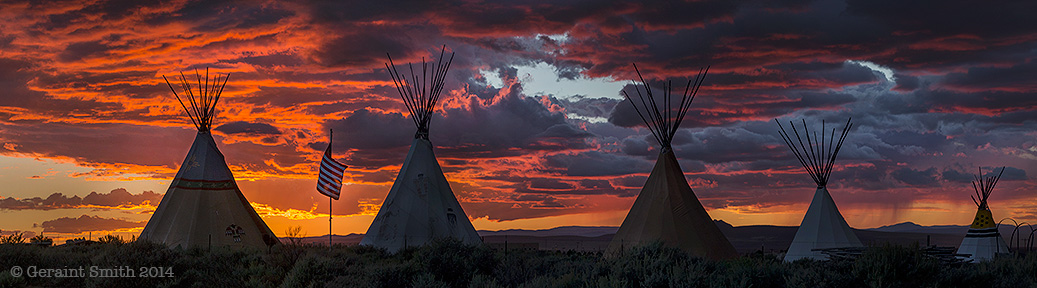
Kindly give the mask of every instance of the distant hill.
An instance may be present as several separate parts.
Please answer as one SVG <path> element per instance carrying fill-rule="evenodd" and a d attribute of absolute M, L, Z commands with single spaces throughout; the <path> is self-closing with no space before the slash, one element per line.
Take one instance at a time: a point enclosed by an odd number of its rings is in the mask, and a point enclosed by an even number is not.
<path fill-rule="evenodd" d="M 887 232 L 906 232 L 919 233 L 942 234 L 965 234 L 969 227 L 965 225 L 945 225 L 925 226 L 910 222 L 901 223 L 874 228 L 864 229 L 863 230 Z"/>
<path fill-rule="evenodd" d="M 964 235 L 968 230 L 969 225 L 943 225 L 925 226 L 910 222 L 905 222 L 876 228 L 864 229 L 870 231 L 893 232 L 911 233 L 934 234 Z M 1003 237 L 1008 238 L 1016 227 L 1009 224 L 1000 225 L 1000 231 Z M 1022 229 L 1028 233 L 1028 229 Z"/>
<path fill-rule="evenodd" d="M 604 250 L 619 227 L 611 226 L 563 226 L 554 228 L 533 230 L 519 229 L 512 229 L 492 231 L 488 230 L 477 231 L 485 243 L 496 246 L 502 246 L 506 243 L 510 243 L 511 247 L 535 247 L 546 250 L 566 250 L 597 251 Z M 958 247 L 968 229 L 968 226 L 948 225 L 925 226 L 910 222 L 905 222 L 892 225 L 866 229 L 854 229 L 857 236 L 867 245 L 878 245 L 882 243 L 890 243 L 904 245 L 916 244 Z M 786 250 L 795 236 L 798 226 L 751 225 L 735 227 L 718 219 L 715 223 L 740 253 L 747 253 L 760 250 L 771 252 Z M 350 234 L 348 235 L 334 235 L 333 240 L 334 244 L 356 245 L 363 238 L 363 234 Z M 325 235 L 302 238 L 301 242 L 305 243 L 326 244 L 329 238 Z M 1002 225 L 1001 232 L 1007 241 L 1015 226 Z"/>
<path fill-rule="evenodd" d="M 562 226 L 553 228 L 536 230 L 513 229 L 493 231 L 487 230 L 481 230 L 477 231 L 480 236 L 537 236 L 541 237 L 548 236 L 569 236 L 596 237 L 613 234 L 617 232 L 619 227 L 611 226 Z"/>

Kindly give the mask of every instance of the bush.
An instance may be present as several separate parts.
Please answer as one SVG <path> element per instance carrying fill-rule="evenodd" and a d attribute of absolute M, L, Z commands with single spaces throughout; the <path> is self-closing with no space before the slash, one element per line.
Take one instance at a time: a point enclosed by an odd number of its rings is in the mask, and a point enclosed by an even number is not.
<path fill-rule="evenodd" d="M 46 237 L 42 234 L 40 234 L 30 239 L 30 243 L 38 245 L 44 245 L 48 246 L 52 244 L 53 244 L 53 242 L 51 238 Z"/>
<path fill-rule="evenodd" d="M 111 235 L 107 235 L 98 239 L 99 244 L 100 243 L 109 244 L 123 244 L 126 242 L 120 237 Z"/>
<path fill-rule="evenodd" d="M 36 286 L 41 287 L 300 287 L 738 287 L 1030 287 L 1037 286 L 1037 255 L 1002 257 L 991 261 L 972 264 L 946 265 L 928 257 L 915 247 L 887 246 L 869 248 L 857 260 L 823 261 L 806 260 L 787 263 L 772 255 L 754 254 L 728 260 L 718 261 L 693 257 L 678 249 L 666 247 L 658 243 L 635 247 L 606 258 L 602 253 L 567 251 L 494 250 L 484 246 L 471 246 L 455 241 L 437 241 L 425 246 L 408 248 L 394 254 L 376 248 L 361 246 L 317 246 L 304 244 L 292 247 L 279 246 L 269 249 L 171 249 L 163 245 L 142 241 L 121 244 L 65 245 L 47 247 L 30 245 L 0 245 L 0 287 Z M 42 278 L 13 277 L 7 272 L 13 266 L 50 268 L 73 267 L 170 267 L 173 278 Z"/>
<path fill-rule="evenodd" d="M 12 234 L 3 236 L 0 236 L 0 244 L 18 244 L 25 243 L 26 241 L 24 237 L 24 233 L 22 232 L 13 232 Z"/>
<path fill-rule="evenodd" d="M 853 266 L 853 272 L 857 278 L 862 280 L 871 287 L 920 287 L 935 280 L 940 273 L 940 263 L 935 259 L 927 256 L 919 250 L 917 243 L 911 247 L 893 246 L 885 243 L 885 245 L 868 249 L 856 260 Z"/>

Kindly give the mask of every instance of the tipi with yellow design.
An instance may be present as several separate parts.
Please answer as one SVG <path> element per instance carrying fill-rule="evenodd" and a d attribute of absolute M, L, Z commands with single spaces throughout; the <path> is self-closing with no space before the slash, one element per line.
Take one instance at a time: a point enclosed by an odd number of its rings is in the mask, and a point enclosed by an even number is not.
<path fill-rule="evenodd" d="M 992 259 L 996 254 L 1007 253 L 1009 252 L 1008 246 L 1001 236 L 997 228 L 997 223 L 992 216 L 987 200 L 993 189 L 1004 171 L 1004 166 L 997 176 L 982 178 L 982 170 L 973 183 L 976 195 L 972 197 L 978 208 L 975 218 L 970 227 L 957 252 L 959 254 L 967 254 L 972 255 L 966 260 L 978 260 L 980 261 Z"/>

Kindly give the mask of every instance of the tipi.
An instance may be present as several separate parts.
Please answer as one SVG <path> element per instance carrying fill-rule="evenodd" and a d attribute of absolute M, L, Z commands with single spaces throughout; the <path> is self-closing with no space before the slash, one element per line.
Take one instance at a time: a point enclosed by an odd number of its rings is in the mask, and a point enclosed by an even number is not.
<path fill-rule="evenodd" d="M 972 255 L 966 260 L 988 260 L 993 258 L 997 253 L 1009 253 L 1008 246 L 1001 236 L 988 205 L 988 199 L 993 189 L 1004 171 L 1004 166 L 997 176 L 988 177 L 983 180 L 981 168 L 980 174 L 973 183 L 976 194 L 973 198 L 974 203 L 978 206 L 978 210 L 974 219 L 966 235 L 957 251 L 958 254 L 967 254 Z"/>
<path fill-rule="evenodd" d="M 443 61 L 445 46 L 437 63 L 422 63 L 420 79 L 411 69 L 410 79 L 398 72 L 390 57 L 386 67 L 392 77 L 417 129 L 414 139 L 399 174 L 360 244 L 383 248 L 393 253 L 407 246 L 419 246 L 438 238 L 452 238 L 468 244 L 478 244 L 482 241 L 453 193 L 434 154 L 432 145 L 429 139 L 429 124 L 445 82 L 446 75 L 453 58 L 453 53 L 448 61 Z"/>
<path fill-rule="evenodd" d="M 701 86 L 708 68 L 700 73 L 694 80 L 689 80 L 688 85 L 677 106 L 672 106 L 670 92 L 673 85 L 663 83 L 663 103 L 657 103 L 650 87 L 643 79 L 635 64 L 634 68 L 645 87 L 646 93 L 642 94 L 636 87 L 641 106 L 636 105 L 634 100 L 624 91 L 625 96 L 661 146 L 660 152 L 656 164 L 630 210 L 609 245 L 608 252 L 614 253 L 631 246 L 642 245 L 657 241 L 667 246 L 677 247 L 693 255 L 716 259 L 737 257 L 736 251 L 711 218 L 699 201 L 688 183 L 671 147 L 673 137 L 687 113 L 694 98 Z"/>
<path fill-rule="evenodd" d="M 826 146 L 824 122 L 822 122 L 821 139 L 817 138 L 815 131 L 812 137 L 803 119 L 803 127 L 806 144 L 791 121 L 792 130 L 797 137 L 795 142 L 775 118 L 780 129 L 779 133 L 817 185 L 817 189 L 806 213 L 783 260 L 789 262 L 805 258 L 825 260 L 826 256 L 822 253 L 813 249 L 856 247 L 864 247 L 840 213 L 829 192 L 827 186 L 838 153 L 852 125 L 849 118 L 841 132 L 838 142 L 834 142 L 837 129 L 833 128 Z"/>
<path fill-rule="evenodd" d="M 181 73 L 180 85 L 187 100 L 186 104 L 167 80 L 168 85 L 198 130 L 195 140 L 179 170 L 157 208 L 141 233 L 139 239 L 181 248 L 223 246 L 241 246 L 264 247 L 279 243 L 275 235 L 254 210 L 238 188 L 233 176 L 213 138 L 210 129 L 217 112 L 216 105 L 225 86 L 229 75 L 222 78 L 218 76 L 210 81 L 207 70 L 204 80 L 196 73 L 198 84 L 197 96 L 191 89 L 190 81 Z"/>

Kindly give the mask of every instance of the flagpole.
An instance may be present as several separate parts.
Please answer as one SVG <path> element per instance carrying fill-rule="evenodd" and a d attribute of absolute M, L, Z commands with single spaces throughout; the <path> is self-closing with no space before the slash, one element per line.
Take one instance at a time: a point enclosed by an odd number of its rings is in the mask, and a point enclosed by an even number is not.
<path fill-rule="evenodd" d="M 332 221 L 333 215 L 332 211 L 333 203 L 333 199 L 329 194 L 329 247 L 329 251 L 332 247 Z M 333 139 L 333 130 L 329 128 L 329 148 L 328 146 L 329 151 L 330 151 Z"/>
<path fill-rule="evenodd" d="M 332 246 L 332 216 L 333 218 L 332 209 L 332 202 L 333 198 L 329 196 L 329 250 Z"/>

